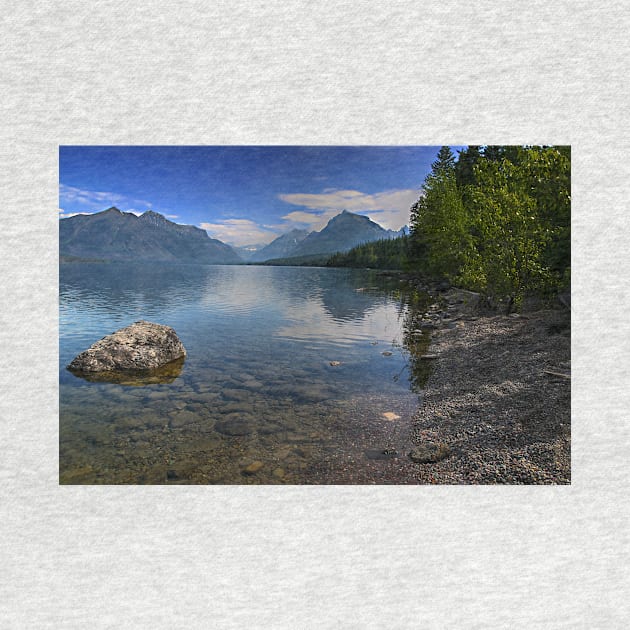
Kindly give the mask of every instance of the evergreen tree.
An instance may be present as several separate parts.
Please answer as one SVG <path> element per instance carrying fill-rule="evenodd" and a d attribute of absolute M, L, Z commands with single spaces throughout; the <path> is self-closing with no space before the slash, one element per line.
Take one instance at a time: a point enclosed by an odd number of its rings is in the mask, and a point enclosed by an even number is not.
<path fill-rule="evenodd" d="M 478 162 L 482 159 L 482 154 L 479 146 L 470 146 L 458 152 L 458 159 L 455 166 L 455 170 L 457 185 L 461 188 L 475 184 L 474 168 Z"/>
<path fill-rule="evenodd" d="M 413 249 L 421 258 L 415 260 L 416 264 L 420 263 L 426 273 L 433 276 L 446 278 L 452 281 L 457 280 L 466 264 L 466 259 L 471 253 L 470 232 L 460 190 L 457 185 L 455 169 L 455 160 L 451 149 L 445 146 L 441 148 L 423 187 L 423 194 L 412 208 L 411 216 L 412 244 Z"/>
<path fill-rule="evenodd" d="M 393 239 L 385 239 L 362 244 L 345 253 L 338 253 L 329 258 L 326 266 L 339 267 L 354 267 L 363 268 L 368 267 L 378 269 L 402 270 L 407 268 L 407 245 L 408 237 L 404 236 Z"/>
<path fill-rule="evenodd" d="M 432 164 L 432 173 L 436 175 L 442 172 L 450 172 L 453 168 L 455 164 L 455 158 L 453 153 L 449 146 L 442 146 L 437 155 L 437 159 Z"/>
<path fill-rule="evenodd" d="M 527 292 L 543 293 L 568 285 L 570 278 L 570 147 L 526 147 L 489 145 L 482 148 L 473 146 L 459 152 L 459 159 L 456 163 L 449 148 L 443 146 L 424 183 L 422 195 L 412 207 L 408 258 L 415 269 L 435 278 L 446 278 L 467 288 L 483 291 L 494 298 L 507 300 L 510 309 L 519 303 Z"/>
<path fill-rule="evenodd" d="M 482 155 L 485 159 L 489 161 L 498 162 L 503 158 L 504 148 L 503 146 L 495 145 L 487 145 L 483 147 Z"/>

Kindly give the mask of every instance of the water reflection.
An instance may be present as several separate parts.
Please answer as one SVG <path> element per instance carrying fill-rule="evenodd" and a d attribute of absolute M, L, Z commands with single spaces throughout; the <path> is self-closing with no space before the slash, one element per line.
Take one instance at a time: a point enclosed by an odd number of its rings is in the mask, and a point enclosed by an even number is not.
<path fill-rule="evenodd" d="M 409 379 L 411 390 L 417 393 L 421 393 L 431 373 L 431 363 L 420 358 L 427 353 L 431 339 L 429 331 L 422 332 L 420 324 L 424 314 L 432 300 L 429 295 L 406 285 L 399 292 L 401 302 L 405 307 L 402 331 L 403 335 L 403 344 L 408 356 L 409 366 Z"/>
<path fill-rule="evenodd" d="M 67 368 L 73 375 L 89 382 L 100 383 L 113 383 L 121 385 L 139 387 L 150 385 L 171 383 L 180 376 L 186 359 L 183 357 L 155 369 L 145 370 L 108 371 L 92 372 L 86 372 Z"/>
<path fill-rule="evenodd" d="M 154 310 L 158 303 L 160 308 L 179 307 L 184 303 L 196 301 L 195 293 L 186 289 L 196 286 L 204 268 L 194 265 L 154 265 L 146 263 L 131 264 L 117 263 L 92 264 L 63 264 L 60 268 L 60 296 L 62 305 L 65 301 L 83 301 L 88 308 L 92 305 L 101 310 L 105 310 L 116 314 L 122 311 L 137 310 Z"/>
<path fill-rule="evenodd" d="M 61 266 L 60 279 L 60 470 L 63 483 L 336 483 L 346 475 L 366 475 L 365 461 L 380 465 L 396 465 L 395 459 L 370 459 L 364 454 L 378 449 L 401 452 L 422 381 L 407 350 L 420 342 L 413 334 L 404 295 L 393 292 L 399 284 L 360 270 L 232 266 L 90 264 Z M 80 378 L 64 369 L 73 357 L 102 337 L 140 318 L 172 326 L 188 351 L 185 364 L 167 366 L 159 373 Z"/>
<path fill-rule="evenodd" d="M 336 321 L 349 321 L 364 318 L 367 314 L 378 306 L 389 303 L 388 296 L 383 293 L 383 284 L 380 280 L 378 288 L 375 292 L 373 285 L 375 279 L 372 273 L 366 273 L 359 275 L 348 269 L 340 271 L 336 285 L 324 284 L 321 293 L 321 300 L 327 313 Z"/>

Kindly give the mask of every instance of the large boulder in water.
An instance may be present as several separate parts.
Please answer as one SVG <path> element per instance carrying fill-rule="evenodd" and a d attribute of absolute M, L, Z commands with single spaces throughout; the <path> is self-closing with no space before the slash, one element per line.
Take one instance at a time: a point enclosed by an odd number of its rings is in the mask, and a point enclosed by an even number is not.
<path fill-rule="evenodd" d="M 81 353 L 68 365 L 68 369 L 74 372 L 104 372 L 152 370 L 186 356 L 186 350 L 173 329 L 167 326 L 145 321 L 138 321 L 103 338 Z"/>

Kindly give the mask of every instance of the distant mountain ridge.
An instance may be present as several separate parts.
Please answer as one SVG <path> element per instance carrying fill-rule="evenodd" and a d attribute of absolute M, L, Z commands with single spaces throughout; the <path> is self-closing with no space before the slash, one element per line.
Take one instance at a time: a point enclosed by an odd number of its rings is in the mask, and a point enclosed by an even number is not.
<path fill-rule="evenodd" d="M 216 239 L 210 238 L 205 230 L 191 225 L 176 224 L 155 211 L 148 211 L 139 216 L 112 207 L 101 212 L 92 214 L 80 214 L 59 220 L 60 256 L 63 262 L 77 259 L 123 261 L 176 262 L 212 264 L 236 264 L 244 262 L 264 262 L 272 260 L 310 259 L 344 253 L 361 244 L 378 240 L 395 238 L 406 233 L 404 227 L 400 231 L 386 230 L 365 216 L 352 213 L 345 210 L 331 219 L 321 231 L 317 232 L 295 229 L 280 236 L 266 246 L 252 252 L 253 245 L 240 251 Z"/>
<path fill-rule="evenodd" d="M 233 264 L 243 262 L 232 247 L 218 240 L 210 238 L 204 230 L 191 225 L 176 224 L 159 213 L 148 211 L 139 216 L 122 212 L 117 207 L 112 207 L 102 212 L 85 215 L 81 214 L 59 220 L 60 252 L 61 257 L 72 257 L 124 261 L 179 262 L 214 264 Z"/>
<path fill-rule="evenodd" d="M 291 241 L 288 237 L 297 230 L 281 236 L 266 247 L 258 251 L 250 260 L 261 262 L 274 259 L 301 258 L 323 255 L 330 255 L 340 252 L 346 252 L 358 245 L 378 240 L 395 238 L 404 234 L 404 227 L 400 231 L 386 230 L 365 216 L 352 213 L 345 210 L 330 220 L 326 226 L 319 232 L 311 232 L 304 236 L 291 248 L 286 247 Z M 283 247 L 276 249 L 276 245 L 280 240 Z"/>
<path fill-rule="evenodd" d="M 255 252 L 247 259 L 251 262 L 262 262 L 270 259 L 283 258 L 289 255 L 310 233 L 306 230 L 294 229 L 280 236 L 266 246 Z"/>

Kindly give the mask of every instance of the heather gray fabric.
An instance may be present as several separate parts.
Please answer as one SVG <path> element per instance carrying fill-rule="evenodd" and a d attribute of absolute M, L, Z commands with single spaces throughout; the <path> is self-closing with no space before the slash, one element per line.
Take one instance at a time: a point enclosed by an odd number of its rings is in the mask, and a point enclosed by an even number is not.
<path fill-rule="evenodd" d="M 4 3 L 0 52 L 2 141 L 0 145 L 3 206 L 0 401 L 0 555 L 0 627 L 9 628 L 623 628 L 628 620 L 628 525 L 627 465 L 629 448 L 625 290 L 627 279 L 628 15 L 625 2 L 417 2 L 275 1 L 220 2 L 43 2 Z M 560 143 L 573 145 L 573 484 L 567 487 L 62 487 L 58 486 L 58 353 L 57 153 L 59 144 L 355 144 Z"/>

